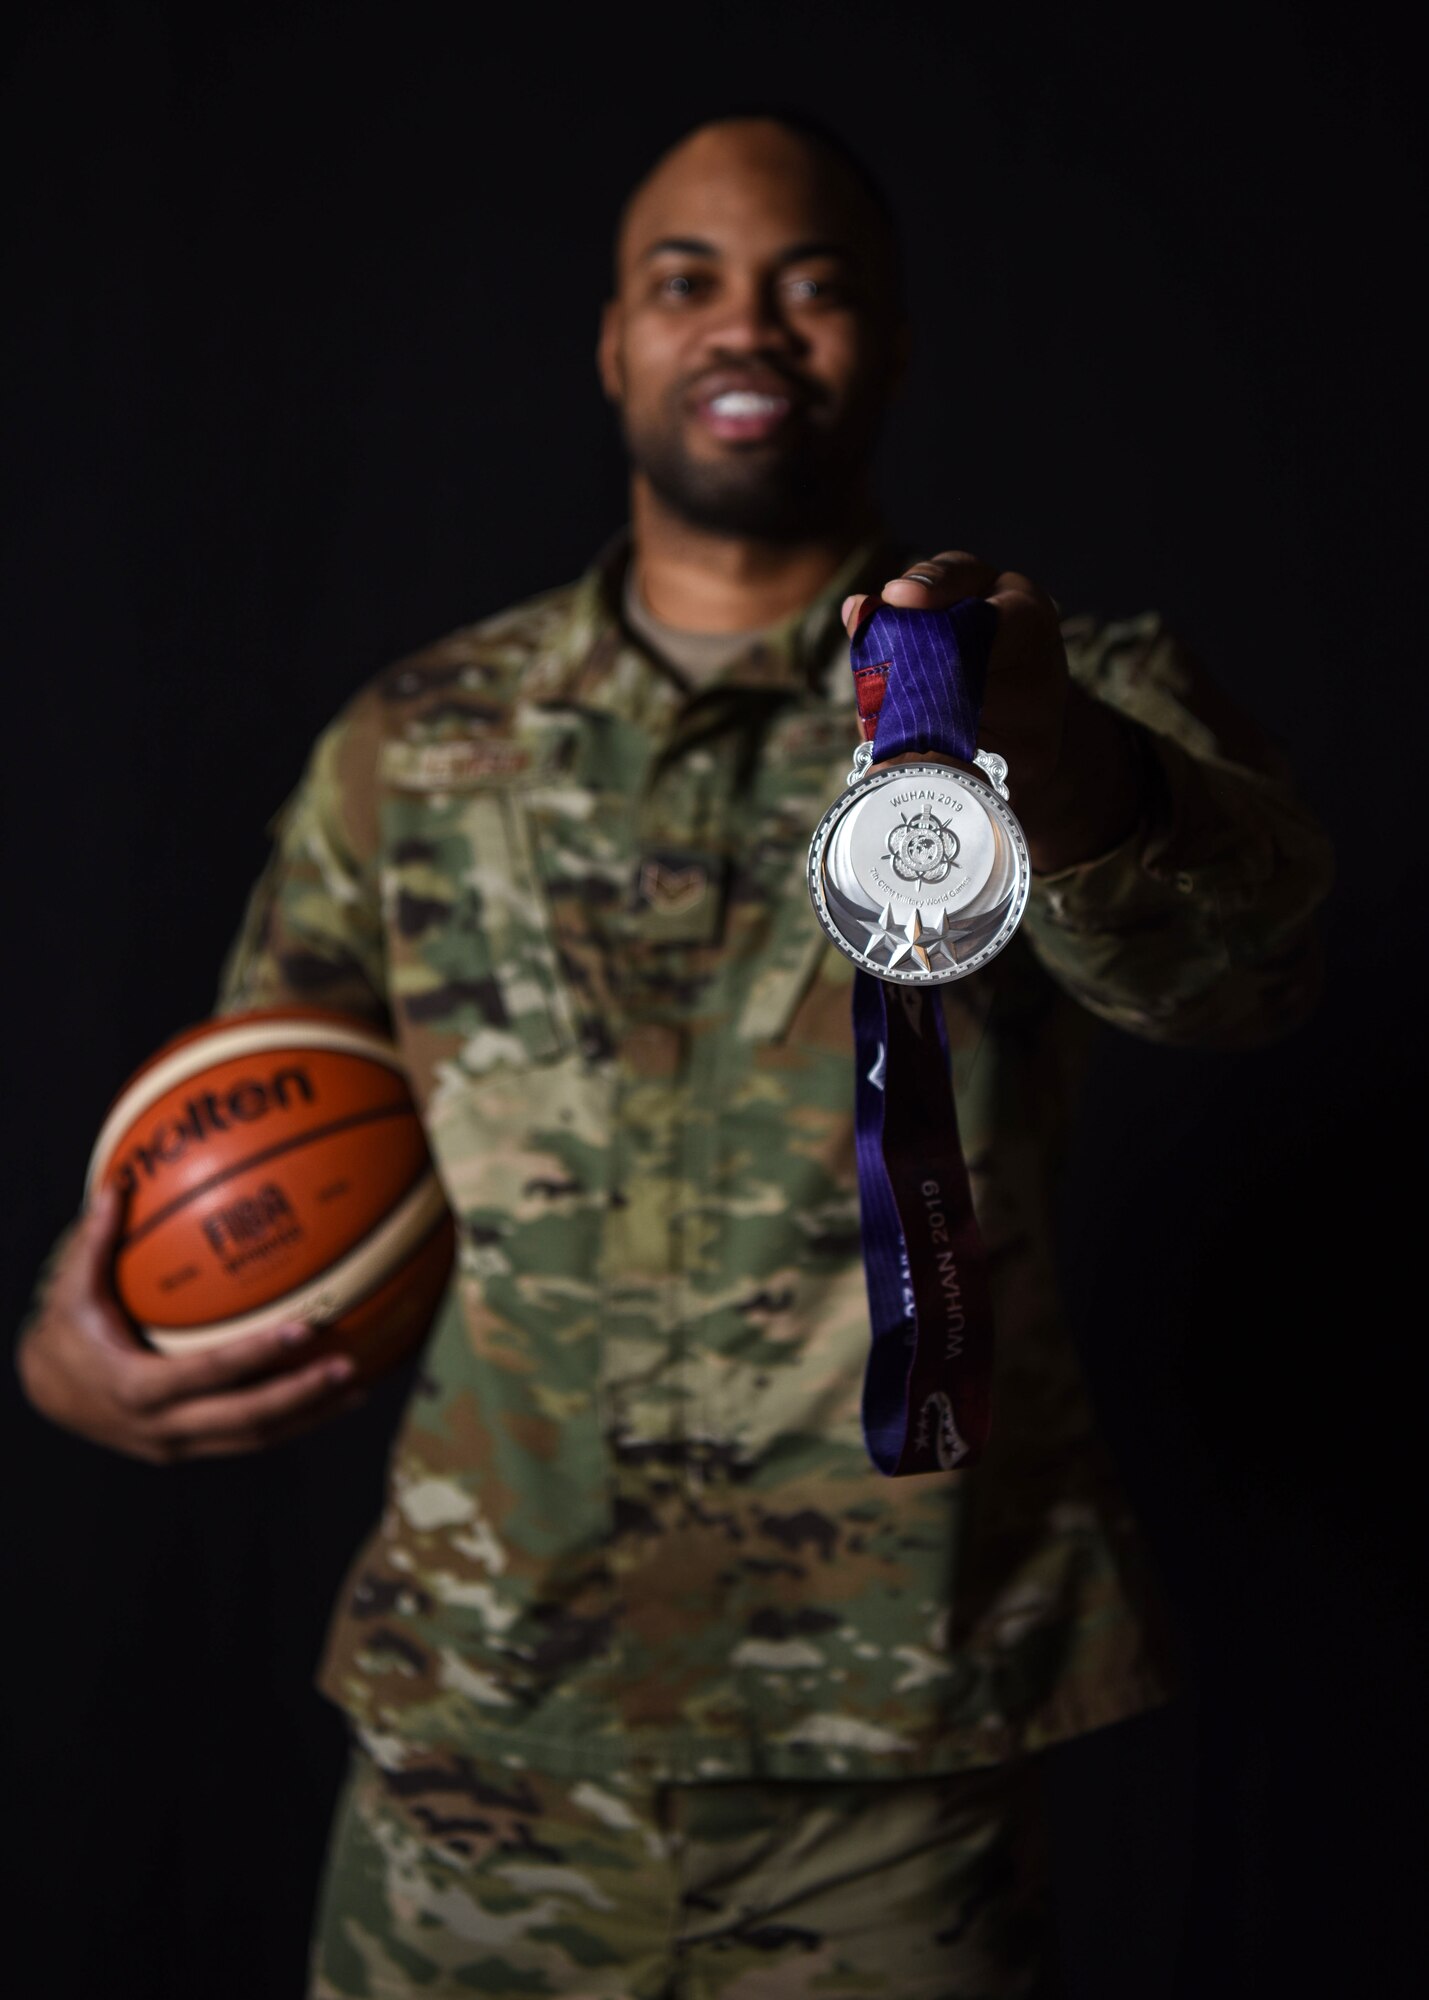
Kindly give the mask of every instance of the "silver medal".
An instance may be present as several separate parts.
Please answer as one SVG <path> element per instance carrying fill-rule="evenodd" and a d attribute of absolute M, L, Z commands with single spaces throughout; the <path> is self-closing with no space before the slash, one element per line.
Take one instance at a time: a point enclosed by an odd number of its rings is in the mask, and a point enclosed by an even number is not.
<path fill-rule="evenodd" d="M 991 782 L 985 783 L 959 768 L 935 762 L 904 763 L 870 774 L 871 745 L 861 744 L 844 794 L 825 813 L 810 844 L 808 882 L 815 913 L 837 947 L 863 969 L 882 980 L 919 985 L 945 983 L 967 975 L 992 959 L 1010 940 L 1024 912 L 1030 883 L 1030 862 L 1024 833 L 1006 801 L 1006 764 L 992 753 L 979 751 L 975 760 Z"/>

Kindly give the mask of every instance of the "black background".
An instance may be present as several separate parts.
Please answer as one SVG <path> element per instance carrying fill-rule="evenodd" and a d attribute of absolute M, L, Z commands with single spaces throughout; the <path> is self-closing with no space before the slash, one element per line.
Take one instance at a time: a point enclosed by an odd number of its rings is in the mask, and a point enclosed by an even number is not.
<path fill-rule="evenodd" d="M 1415 1614 L 1421 1417 L 1412 1371 L 1424 1312 L 1395 1263 L 1415 1246 L 1423 1097 L 1413 956 L 1423 899 L 1392 856 L 1419 783 L 1423 642 L 1409 398 L 1421 364 L 1406 315 L 1423 244 L 1416 71 L 1369 15 L 1321 30 L 1296 9 L 1262 6 L 1150 26 L 1151 12 L 739 4 L 607 10 L 50 6 L 13 23 L 4 99 L 7 283 L 4 775 L 7 997 L 4 1293 L 17 1324 L 39 1259 L 75 1204 L 88 1147 L 112 1090 L 168 1031 L 207 1012 L 221 954 L 310 739 L 352 688 L 398 653 L 576 572 L 623 515 L 621 455 L 591 365 L 613 211 L 652 153 L 697 118 L 754 100 L 801 105 L 861 140 L 905 220 L 920 345 L 885 458 L 889 516 L 926 545 L 961 545 L 1028 571 L 1069 607 L 1119 614 L 1156 606 L 1287 746 L 1340 851 L 1326 996 L 1314 1025 L 1260 1056 L 1190 1056 L 1101 1037 L 1063 1205 L 1066 1288 L 1105 1424 L 1166 1576 L 1194 1691 L 1174 1711 L 1078 1743 L 1053 1759 L 1068 1987 L 1077 1996 L 1396 1990 L 1416 1975 L 1423 1629 Z M 339 1572 L 376 1509 L 401 1379 L 340 1428 L 258 1460 L 161 1472 L 111 1459 L 42 1425 L 6 1380 L 4 1957 L 24 1994 L 293 1999 L 343 1733 L 308 1681 Z"/>

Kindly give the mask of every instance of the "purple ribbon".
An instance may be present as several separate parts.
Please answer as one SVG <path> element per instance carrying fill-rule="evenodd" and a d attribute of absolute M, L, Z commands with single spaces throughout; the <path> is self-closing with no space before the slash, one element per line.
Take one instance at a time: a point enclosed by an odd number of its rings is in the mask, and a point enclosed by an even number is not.
<path fill-rule="evenodd" d="M 854 987 L 856 1154 L 872 1344 L 865 1374 L 862 1415 L 866 1445 L 876 1469 L 891 1476 L 939 1470 L 975 1461 L 989 1432 L 992 1330 L 986 1263 L 959 1141 L 945 1025 L 937 989 L 896 986 L 857 970 Z M 916 750 L 972 759 L 997 613 L 981 599 L 967 599 L 943 612 L 913 612 L 882 605 L 858 631 L 851 650 L 862 716 L 875 719 L 874 761 Z"/>

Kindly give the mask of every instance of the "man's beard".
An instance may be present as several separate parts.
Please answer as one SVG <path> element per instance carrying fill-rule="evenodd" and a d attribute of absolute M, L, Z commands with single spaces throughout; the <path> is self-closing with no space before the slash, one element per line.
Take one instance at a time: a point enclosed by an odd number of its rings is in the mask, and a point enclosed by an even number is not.
<path fill-rule="evenodd" d="M 625 430 L 628 455 L 667 509 L 686 524 L 719 536 L 777 543 L 799 543 L 846 525 L 855 508 L 864 453 L 849 451 L 847 439 L 804 438 L 791 448 L 732 453 L 719 462 L 698 461 L 687 452 L 675 426 L 638 434 L 627 420 Z"/>

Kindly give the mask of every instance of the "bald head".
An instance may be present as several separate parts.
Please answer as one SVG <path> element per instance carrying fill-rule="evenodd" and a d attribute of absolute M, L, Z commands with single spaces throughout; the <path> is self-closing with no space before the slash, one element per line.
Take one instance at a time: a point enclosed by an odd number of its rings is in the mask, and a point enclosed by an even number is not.
<path fill-rule="evenodd" d="M 718 533 L 793 540 L 867 512 L 868 473 L 878 424 L 901 365 L 902 335 L 893 226 L 872 185 L 835 142 L 774 117 L 739 117 L 701 125 L 665 154 L 632 193 L 619 221 L 614 294 L 603 319 L 599 366 L 606 392 L 620 409 L 636 478 L 685 521 Z"/>
<path fill-rule="evenodd" d="M 659 220 L 672 198 L 681 198 L 693 182 L 717 186 L 733 174 L 769 185 L 780 181 L 797 186 L 810 208 L 840 222 L 840 232 L 857 244 L 886 286 L 890 304 L 902 293 L 897 227 L 889 204 L 867 168 L 838 137 L 796 117 L 777 114 L 728 116 L 708 121 L 683 136 L 663 153 L 631 191 L 619 215 L 614 248 L 617 284 L 628 254 L 638 255 L 640 241 Z"/>

